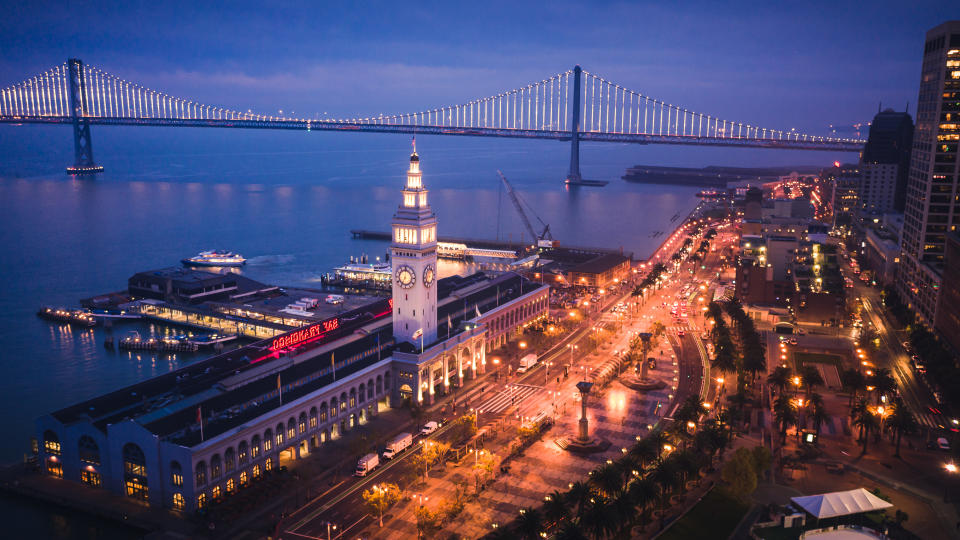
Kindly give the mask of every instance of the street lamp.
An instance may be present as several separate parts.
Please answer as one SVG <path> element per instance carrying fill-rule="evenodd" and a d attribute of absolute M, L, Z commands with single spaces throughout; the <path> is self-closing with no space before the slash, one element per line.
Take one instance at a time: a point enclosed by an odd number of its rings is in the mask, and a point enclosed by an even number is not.
<path fill-rule="evenodd" d="M 497 366 L 497 380 L 501 379 L 500 378 L 500 359 L 496 357 L 492 359 L 493 364 Z"/>
<path fill-rule="evenodd" d="M 328 521 L 327 523 L 326 521 L 327 533 L 327 540 L 331 540 L 331 530 L 336 532 L 337 526 Z"/>

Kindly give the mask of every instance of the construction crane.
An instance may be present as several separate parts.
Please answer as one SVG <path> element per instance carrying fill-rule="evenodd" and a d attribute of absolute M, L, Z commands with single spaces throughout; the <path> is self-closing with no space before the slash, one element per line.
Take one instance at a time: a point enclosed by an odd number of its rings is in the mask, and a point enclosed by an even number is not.
<path fill-rule="evenodd" d="M 537 235 L 521 203 L 520 199 L 503 173 L 498 170 L 497 172 L 514 206 L 531 238 L 536 239 L 537 247 L 553 247 L 554 241 L 550 230 L 550 226 L 543 221 L 533 210 L 528 204 L 530 211 L 543 227 L 543 231 Z"/>

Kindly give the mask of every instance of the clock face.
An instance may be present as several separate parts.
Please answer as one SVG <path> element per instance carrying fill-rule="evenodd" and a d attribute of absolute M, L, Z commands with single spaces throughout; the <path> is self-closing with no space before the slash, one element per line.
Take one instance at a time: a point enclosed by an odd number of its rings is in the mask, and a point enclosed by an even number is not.
<path fill-rule="evenodd" d="M 423 282 L 426 287 L 430 287 L 435 279 L 435 270 L 434 265 L 430 264 L 424 269 Z"/>
<path fill-rule="evenodd" d="M 415 273 L 412 267 L 405 265 L 400 265 L 395 273 L 396 281 L 402 288 L 406 289 L 412 287 L 415 282 Z"/>

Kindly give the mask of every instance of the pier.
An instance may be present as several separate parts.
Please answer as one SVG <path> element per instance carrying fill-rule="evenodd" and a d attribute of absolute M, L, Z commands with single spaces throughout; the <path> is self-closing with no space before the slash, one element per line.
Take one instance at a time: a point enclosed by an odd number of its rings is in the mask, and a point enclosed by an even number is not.
<path fill-rule="evenodd" d="M 521 253 L 530 248 L 534 245 L 527 242 L 520 242 L 445 236 L 438 236 L 438 242 L 458 244 L 463 244 L 471 248 L 490 250 L 511 250 Z M 600 254 L 622 254 L 632 259 L 633 252 L 625 252 L 620 248 L 589 247 L 585 246 L 564 245 L 549 248 L 554 251 L 558 251 Z M 349 231 L 354 239 L 391 241 L 391 232 L 360 229 L 353 229 Z"/>

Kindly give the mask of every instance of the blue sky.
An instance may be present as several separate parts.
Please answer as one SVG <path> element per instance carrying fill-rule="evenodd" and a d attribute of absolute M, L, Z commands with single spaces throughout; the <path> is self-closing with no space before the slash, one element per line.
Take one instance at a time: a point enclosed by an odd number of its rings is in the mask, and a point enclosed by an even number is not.
<path fill-rule="evenodd" d="M 6 2 L 0 24 L 0 86 L 14 83 L 74 56 L 124 78 L 173 94 L 208 103 L 269 113 L 282 109 L 306 116 L 324 112 L 342 116 L 411 111 L 464 101 L 525 85 L 578 64 L 619 84 L 690 109 L 759 125 L 823 133 L 826 125 L 869 120 L 881 101 L 900 110 L 916 101 L 924 31 L 960 14 L 949 2 L 757 2 L 395 2 L 231 2 L 227 8 L 199 2 Z"/>

